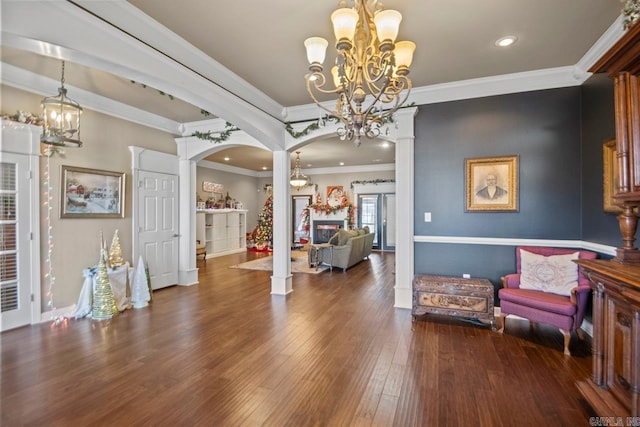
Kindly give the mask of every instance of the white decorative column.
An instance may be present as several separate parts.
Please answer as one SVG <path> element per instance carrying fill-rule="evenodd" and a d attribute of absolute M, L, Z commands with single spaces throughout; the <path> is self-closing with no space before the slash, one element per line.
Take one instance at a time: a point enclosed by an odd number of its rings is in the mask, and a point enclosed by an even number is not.
<path fill-rule="evenodd" d="M 414 161 L 414 118 L 417 113 L 417 107 L 400 109 L 394 115 L 397 135 L 395 147 L 396 165 L 396 193 L 397 239 L 395 261 L 395 300 L 394 307 L 411 309 L 412 305 L 412 283 L 414 272 Z"/>
<path fill-rule="evenodd" d="M 290 175 L 290 155 L 288 151 L 284 150 L 273 151 L 273 154 L 273 274 L 271 277 L 271 294 L 278 295 L 285 295 L 292 292 L 292 287 L 290 235 L 291 222 L 290 191 L 289 177 Z"/>
<path fill-rule="evenodd" d="M 196 197 L 194 189 L 196 188 L 196 162 L 193 160 L 188 160 L 180 157 L 179 164 L 179 174 L 180 178 L 179 185 L 179 231 L 180 235 L 179 244 L 179 261 L 178 284 L 184 286 L 193 285 L 198 283 L 198 270 L 196 267 L 196 226 L 195 215 Z"/>

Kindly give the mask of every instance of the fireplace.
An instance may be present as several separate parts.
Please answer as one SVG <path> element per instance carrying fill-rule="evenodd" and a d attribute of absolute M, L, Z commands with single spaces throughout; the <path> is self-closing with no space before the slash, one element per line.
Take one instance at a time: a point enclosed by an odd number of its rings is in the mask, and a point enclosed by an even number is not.
<path fill-rule="evenodd" d="M 315 244 L 327 243 L 332 236 L 340 229 L 344 227 L 344 220 L 316 220 L 312 223 L 314 224 L 313 230 L 312 241 Z"/>

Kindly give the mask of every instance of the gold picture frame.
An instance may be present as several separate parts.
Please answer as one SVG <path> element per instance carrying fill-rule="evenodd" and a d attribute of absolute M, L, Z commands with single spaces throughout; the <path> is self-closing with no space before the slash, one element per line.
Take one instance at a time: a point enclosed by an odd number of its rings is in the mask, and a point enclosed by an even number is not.
<path fill-rule="evenodd" d="M 465 159 L 465 212 L 519 212 L 519 185 L 518 178 L 519 156 L 474 158 Z"/>
<path fill-rule="evenodd" d="M 69 166 L 61 165 L 61 185 L 60 218 L 124 218 L 125 192 L 125 173 Z"/>
<path fill-rule="evenodd" d="M 603 208 L 606 213 L 622 213 L 622 208 L 613 203 L 613 196 L 616 194 L 618 186 L 618 168 L 616 142 L 614 139 L 606 141 L 603 145 Z"/>

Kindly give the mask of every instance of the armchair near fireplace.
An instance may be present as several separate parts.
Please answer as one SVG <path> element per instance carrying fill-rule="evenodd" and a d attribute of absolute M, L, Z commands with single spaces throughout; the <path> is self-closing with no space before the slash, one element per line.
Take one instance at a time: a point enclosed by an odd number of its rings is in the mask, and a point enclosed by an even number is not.
<path fill-rule="evenodd" d="M 580 328 L 583 321 L 591 289 L 588 281 L 582 273 L 582 267 L 578 267 L 573 261 L 579 259 L 595 259 L 597 254 L 589 251 L 544 247 L 529 247 L 521 246 L 516 248 L 517 272 L 502 277 L 503 287 L 498 293 L 500 301 L 502 332 L 505 324 L 505 316 L 511 314 L 528 319 L 532 322 L 544 323 L 558 328 L 564 337 L 564 353 L 570 356 L 569 345 L 572 330 L 581 338 Z"/>

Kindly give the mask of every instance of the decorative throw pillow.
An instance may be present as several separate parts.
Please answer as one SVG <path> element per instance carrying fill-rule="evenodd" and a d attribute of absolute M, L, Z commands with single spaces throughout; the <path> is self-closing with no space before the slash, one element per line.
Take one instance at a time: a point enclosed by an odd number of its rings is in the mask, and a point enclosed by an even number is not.
<path fill-rule="evenodd" d="M 537 290 L 561 295 L 570 296 L 572 288 L 576 287 L 578 283 L 578 266 L 572 260 L 579 259 L 579 252 L 563 255 L 557 255 L 545 256 L 536 254 L 520 249 L 521 269 L 520 288 Z"/>
<path fill-rule="evenodd" d="M 342 229 L 341 229 L 337 232 L 338 238 L 337 246 L 344 246 L 347 242 L 352 236 L 350 232 L 346 230 Z"/>

